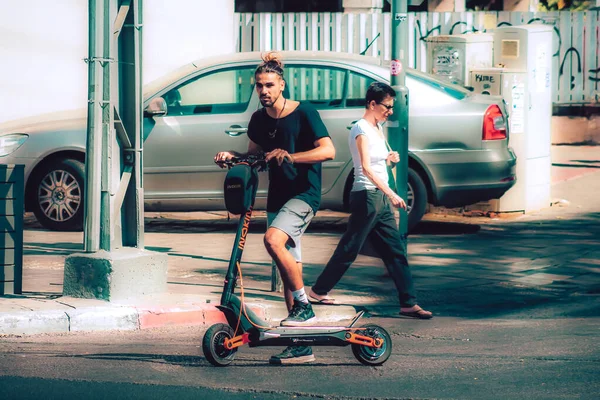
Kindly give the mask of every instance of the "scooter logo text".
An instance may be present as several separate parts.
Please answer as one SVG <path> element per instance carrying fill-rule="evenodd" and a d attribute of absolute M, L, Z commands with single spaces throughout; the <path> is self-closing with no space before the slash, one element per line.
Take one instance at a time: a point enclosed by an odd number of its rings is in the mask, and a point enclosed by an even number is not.
<path fill-rule="evenodd" d="M 243 226 L 241 232 L 240 240 L 238 246 L 239 250 L 243 250 L 245 245 L 246 240 L 246 236 L 248 232 L 252 211 L 252 207 L 250 207 L 245 216 Z"/>

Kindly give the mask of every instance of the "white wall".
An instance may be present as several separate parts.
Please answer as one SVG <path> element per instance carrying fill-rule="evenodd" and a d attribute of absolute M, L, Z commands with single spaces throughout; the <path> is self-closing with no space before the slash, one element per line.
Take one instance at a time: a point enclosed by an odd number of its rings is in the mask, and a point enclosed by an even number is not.
<path fill-rule="evenodd" d="M 88 56 L 88 0 L 22 0 L 0 5 L 0 123 L 27 116 L 62 110 L 87 107 L 87 65 L 82 60 Z M 146 83 L 186 63 L 202 57 L 235 52 L 234 20 L 234 0 L 144 0 L 143 26 L 143 81 Z"/>

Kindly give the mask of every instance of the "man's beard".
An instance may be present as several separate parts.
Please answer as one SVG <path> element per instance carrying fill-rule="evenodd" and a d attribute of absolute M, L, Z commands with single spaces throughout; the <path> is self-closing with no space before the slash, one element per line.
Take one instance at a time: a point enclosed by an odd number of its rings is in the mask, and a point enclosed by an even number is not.
<path fill-rule="evenodd" d="M 275 100 L 271 101 L 270 101 L 266 99 L 261 98 L 259 99 L 263 107 L 273 107 L 273 106 L 277 101 L 281 95 L 281 92 L 278 97 Z"/>

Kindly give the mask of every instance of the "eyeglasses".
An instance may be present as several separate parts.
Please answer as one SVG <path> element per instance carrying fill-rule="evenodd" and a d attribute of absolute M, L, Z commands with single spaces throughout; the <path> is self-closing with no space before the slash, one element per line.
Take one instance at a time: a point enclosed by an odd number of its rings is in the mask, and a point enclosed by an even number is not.
<path fill-rule="evenodd" d="M 391 105 L 380 103 L 376 103 L 383 106 L 388 110 L 388 111 L 393 109 L 393 104 Z"/>

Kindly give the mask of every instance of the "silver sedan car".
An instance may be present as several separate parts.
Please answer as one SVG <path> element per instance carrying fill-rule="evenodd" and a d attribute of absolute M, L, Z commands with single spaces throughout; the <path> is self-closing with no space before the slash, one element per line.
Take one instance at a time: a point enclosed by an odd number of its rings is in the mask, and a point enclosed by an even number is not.
<path fill-rule="evenodd" d="M 218 150 L 246 151 L 248 142 L 246 131 L 251 116 L 260 106 L 254 87 L 254 70 L 260 59 L 260 53 L 237 53 L 232 55 L 203 59 L 187 65 L 144 87 L 145 107 L 155 97 L 162 97 L 167 104 L 167 113 L 144 122 L 144 181 L 145 207 L 147 211 L 188 211 L 224 209 L 222 188 L 225 172 L 214 164 L 213 158 Z M 506 111 L 501 98 L 474 94 L 462 87 L 450 84 L 418 71 L 408 70 L 406 80 L 409 91 L 409 180 L 408 184 L 409 230 L 420 221 L 428 204 L 455 207 L 500 197 L 514 184 L 516 159 L 509 146 Z M 0 125 L 0 162 L 8 164 L 25 164 L 26 209 L 34 212 L 40 223 L 50 230 L 81 230 L 83 220 L 84 166 L 86 143 L 86 115 L 83 109 L 80 113 L 65 113 L 27 119 Z M 351 127 L 363 114 L 365 92 L 372 81 L 389 81 L 389 69 L 372 57 L 327 52 L 281 52 L 285 65 L 286 97 L 311 103 L 319 112 L 336 146 L 336 158 L 323 165 L 322 208 L 341 210 L 348 208 L 349 191 L 352 185 L 353 171 L 347 136 Z M 265 205 L 267 179 L 261 179 L 257 202 L 258 208 Z"/>

